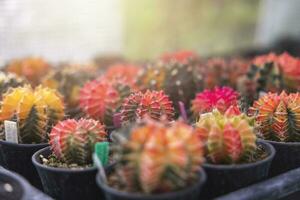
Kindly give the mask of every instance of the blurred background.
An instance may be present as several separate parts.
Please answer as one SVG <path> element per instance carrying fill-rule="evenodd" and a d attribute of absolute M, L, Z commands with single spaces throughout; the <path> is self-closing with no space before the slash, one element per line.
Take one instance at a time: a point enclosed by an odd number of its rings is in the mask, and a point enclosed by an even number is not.
<path fill-rule="evenodd" d="M 297 42 L 300 37 L 300 25 L 298 21 L 300 14 L 300 1 L 296 0 L 279 1 L 275 0 L 253 0 L 249 1 L 231 0 L 123 0 L 53 0 L 49 1 L 33 0 L 0 0 L 0 61 L 5 62 L 13 58 L 35 55 L 43 57 L 53 62 L 64 61 L 85 61 L 98 56 L 116 56 L 120 55 L 130 59 L 138 60 L 151 59 L 157 57 L 162 53 L 182 49 L 194 50 L 203 56 L 239 54 L 249 56 L 269 50 L 280 51 L 288 50 L 292 55 L 299 54 Z"/>

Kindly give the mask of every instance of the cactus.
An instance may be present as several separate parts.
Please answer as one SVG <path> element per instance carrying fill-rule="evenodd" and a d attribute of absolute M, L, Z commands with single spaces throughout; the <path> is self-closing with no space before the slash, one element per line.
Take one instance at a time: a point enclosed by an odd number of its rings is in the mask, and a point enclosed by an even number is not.
<path fill-rule="evenodd" d="M 231 105 L 236 106 L 238 105 L 238 100 L 239 94 L 231 88 L 229 87 L 215 87 L 214 89 L 210 90 L 205 90 L 202 92 L 197 94 L 195 99 L 192 101 L 192 105 L 191 109 L 193 112 L 195 116 L 197 116 L 202 113 L 209 112 L 216 108 L 222 113 L 226 113 L 225 112 Z"/>
<path fill-rule="evenodd" d="M 143 116 L 148 116 L 154 119 L 159 120 L 162 116 L 166 116 L 168 120 L 172 120 L 174 116 L 174 110 L 172 102 L 169 99 L 167 95 L 165 95 L 163 91 L 153 91 L 147 90 L 145 93 L 139 92 L 134 93 L 125 99 L 122 105 L 121 110 L 121 119 L 122 123 L 126 124 L 127 123 L 136 121 L 136 120 L 145 117 Z"/>
<path fill-rule="evenodd" d="M 169 53 L 166 53 L 161 56 L 161 60 L 165 62 L 175 61 L 178 62 L 182 63 L 186 63 L 190 60 L 195 60 L 199 59 L 199 57 L 196 52 L 186 50 L 182 50 L 182 51 L 173 52 Z"/>
<path fill-rule="evenodd" d="M 9 63 L 6 68 L 6 71 L 17 74 L 19 76 L 24 77 L 29 81 L 32 86 L 36 86 L 41 83 L 40 82 L 42 77 L 46 75 L 49 71 L 50 70 L 50 66 L 46 61 L 41 58 L 35 57 L 31 57 L 22 59 L 16 60 L 14 60 Z"/>
<path fill-rule="evenodd" d="M 273 93 L 269 93 L 263 96 L 254 102 L 253 106 L 249 110 L 249 114 L 255 117 L 256 126 L 260 136 L 264 139 L 269 140 L 284 142 L 300 142 L 300 108 L 299 106 L 300 102 L 300 98 L 299 93 L 292 93 L 288 95 L 283 91 L 280 95 Z"/>
<path fill-rule="evenodd" d="M 237 88 L 239 77 L 245 75 L 247 72 L 249 64 L 249 61 L 244 59 L 238 58 L 229 59 L 217 58 L 211 58 L 213 59 L 208 59 L 207 61 L 200 63 L 200 64 L 197 70 L 197 73 L 201 74 L 203 78 L 203 87 L 207 89 L 212 89 L 217 86 L 228 86 L 237 89 Z"/>
<path fill-rule="evenodd" d="M 118 112 L 121 106 L 123 99 L 129 95 L 131 91 L 131 87 L 125 83 L 121 80 L 114 79 L 114 81 L 110 80 L 110 81 L 102 77 L 98 79 L 88 82 L 84 86 L 80 91 L 80 97 L 79 95 L 80 105 L 81 109 L 85 112 L 87 116 L 100 121 L 104 123 L 105 125 L 109 126 L 113 126 L 113 115 Z"/>
<path fill-rule="evenodd" d="M 1 104 L 0 119 L 2 130 L 4 120 L 8 120 L 17 122 L 19 130 L 19 135 L 18 139 L 20 143 L 38 143 L 47 142 L 48 138 L 48 134 L 53 126 L 60 120 L 64 117 L 64 108 L 63 103 L 60 98 L 56 91 L 48 88 L 39 87 L 35 90 L 31 90 L 33 89 L 27 85 L 27 86 L 15 88 L 8 92 L 3 98 Z"/>
<path fill-rule="evenodd" d="M 300 59 L 295 57 L 293 57 L 287 53 L 282 53 L 284 54 L 277 55 L 273 53 L 272 53 L 265 55 L 256 57 L 253 61 L 254 64 L 259 66 L 263 66 L 267 63 L 272 64 L 279 68 L 280 69 L 282 73 L 283 83 L 284 88 L 292 92 L 296 91 L 300 89 L 299 87 L 300 79 L 299 80 L 300 72 Z"/>
<path fill-rule="evenodd" d="M 171 61 L 173 62 L 165 63 L 161 62 L 154 65 L 148 66 L 142 74 L 139 77 L 138 83 L 141 87 L 142 90 L 148 89 L 157 90 L 162 90 L 169 96 L 173 103 L 177 105 L 178 101 L 184 102 L 185 106 L 189 106 L 190 100 L 194 98 L 196 92 L 202 90 L 201 81 L 201 77 L 194 73 L 196 68 L 195 63 L 191 62 L 186 63 L 182 63 Z"/>
<path fill-rule="evenodd" d="M 227 116 L 221 113 L 217 110 L 213 110 L 212 112 L 201 115 L 200 119 L 196 124 L 197 134 L 201 141 L 206 144 L 205 149 L 205 154 L 209 162 L 216 164 L 228 164 L 244 162 L 250 161 L 253 154 L 255 154 L 257 148 L 256 143 L 256 136 L 254 132 L 254 128 L 250 125 L 248 121 L 243 114 L 239 115 Z"/>
<path fill-rule="evenodd" d="M 105 131 L 105 127 L 99 122 L 92 119 L 80 119 L 77 121 L 73 119 L 69 119 L 62 121 L 58 122 L 52 129 L 50 136 L 50 142 L 51 148 L 56 157 L 60 160 L 68 164 L 86 165 L 92 163 L 92 154 L 94 150 L 94 146 L 96 142 L 107 141 L 107 134 Z"/>
<path fill-rule="evenodd" d="M 108 80 L 118 79 L 122 79 L 124 82 L 128 83 L 131 87 L 136 88 L 137 88 L 136 83 L 136 78 L 140 72 L 142 70 L 138 67 L 133 65 L 125 64 L 116 64 L 118 65 L 113 65 L 108 68 L 104 75 Z"/>
<path fill-rule="evenodd" d="M 10 88 L 14 88 L 25 85 L 27 83 L 26 80 L 20 77 L 17 77 L 15 74 L 9 73 L 0 72 L 0 95 L 1 93 L 0 99 L 2 100 L 3 93 L 4 95 Z"/>
<path fill-rule="evenodd" d="M 203 146 L 192 127 L 179 121 L 173 123 L 168 125 L 159 121 L 146 120 L 144 124 L 131 129 L 126 139 L 117 140 L 114 154 L 117 161 L 115 172 L 118 180 L 118 184 L 123 186 L 123 189 L 129 192 L 136 192 L 149 194 L 156 193 L 161 193 L 175 191 L 189 186 L 195 179 L 199 178 L 197 173 L 203 161 Z"/>
<path fill-rule="evenodd" d="M 64 96 L 64 100 L 66 104 L 67 109 L 69 110 L 76 109 L 79 104 L 79 94 L 80 88 L 88 81 L 95 77 L 94 76 L 95 71 L 92 66 L 76 65 L 64 65 L 62 66 L 66 66 L 61 69 L 58 69 L 54 71 L 53 71 L 43 78 L 42 83 L 44 86 L 56 89 Z M 86 66 L 89 70 L 88 72 L 85 68 Z"/>

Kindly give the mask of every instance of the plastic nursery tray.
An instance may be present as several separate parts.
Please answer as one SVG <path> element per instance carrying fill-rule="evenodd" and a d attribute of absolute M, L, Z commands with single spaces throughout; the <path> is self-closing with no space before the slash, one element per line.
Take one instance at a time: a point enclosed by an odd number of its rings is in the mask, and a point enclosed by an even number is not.
<path fill-rule="evenodd" d="M 300 168 L 295 169 L 272 178 L 266 180 L 241 189 L 223 196 L 214 199 L 217 200 L 300 200 Z"/>

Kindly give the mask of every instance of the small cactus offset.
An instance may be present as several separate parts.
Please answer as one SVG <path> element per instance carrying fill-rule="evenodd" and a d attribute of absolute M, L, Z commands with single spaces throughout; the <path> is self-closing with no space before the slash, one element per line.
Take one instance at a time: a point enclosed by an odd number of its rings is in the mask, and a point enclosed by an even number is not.
<path fill-rule="evenodd" d="M 64 117 L 64 108 L 63 103 L 56 91 L 51 89 L 47 88 L 38 87 L 36 90 L 32 90 L 28 85 L 23 87 L 19 87 L 11 90 L 3 97 L 1 104 L 0 119 L 2 128 L 3 130 L 3 122 L 6 120 L 14 121 L 18 123 L 19 135 L 18 139 L 20 143 L 38 143 L 47 142 L 48 138 L 48 134 L 54 124 L 55 124 Z"/>
<path fill-rule="evenodd" d="M 256 127 L 260 135 L 263 139 L 276 141 L 283 142 L 300 142 L 300 106 L 299 108 L 300 100 L 300 93 L 292 93 L 288 95 L 284 91 L 280 95 L 273 93 L 269 93 L 263 96 L 254 102 L 253 106 L 249 110 L 249 114 L 255 118 Z"/>
<path fill-rule="evenodd" d="M 117 80 L 111 81 L 107 80 L 104 78 L 100 78 L 86 83 L 80 91 L 79 102 L 80 100 L 80 108 L 84 111 L 87 116 L 100 121 L 104 123 L 105 125 L 109 126 L 113 126 L 113 115 L 118 112 L 121 106 L 123 99 L 129 95 L 131 91 L 131 87 L 125 83 L 121 80 Z"/>
<path fill-rule="evenodd" d="M 8 73 L 0 72 L 0 99 L 2 99 L 3 94 L 5 94 L 10 88 L 14 88 L 25 85 L 27 82 L 26 80 L 20 77 L 19 77 L 12 73 Z"/>
<path fill-rule="evenodd" d="M 192 127 L 188 125 L 178 121 L 168 125 L 162 122 L 154 121 L 148 119 L 141 125 L 133 128 L 129 133 L 128 138 L 117 141 L 114 154 L 117 160 L 117 164 L 115 170 L 115 175 L 117 176 L 118 184 L 125 190 L 129 192 L 136 192 L 150 194 L 154 194 L 179 190 L 189 186 L 194 181 L 199 178 L 198 173 L 203 160 L 203 146 Z"/>
<path fill-rule="evenodd" d="M 256 151 L 257 148 L 256 143 L 256 136 L 254 132 L 254 128 L 249 124 L 249 120 L 247 120 L 245 114 L 238 115 L 228 116 L 221 113 L 217 110 L 213 110 L 212 112 L 201 115 L 200 119 L 196 124 L 197 134 L 200 139 L 206 144 L 205 149 L 205 154 L 209 162 L 216 164 L 228 164 L 244 162 L 250 161 L 252 156 Z"/>
<path fill-rule="evenodd" d="M 60 160 L 68 164 L 87 165 L 92 163 L 92 155 L 96 142 L 107 141 L 107 134 L 105 131 L 105 127 L 99 122 L 92 119 L 80 119 L 77 121 L 74 119 L 69 119 L 62 121 L 58 122 L 52 129 L 50 136 L 50 142 L 51 148 L 56 157 Z"/>
<path fill-rule="evenodd" d="M 17 74 L 19 76 L 24 77 L 29 81 L 32 86 L 36 86 L 39 85 L 42 78 L 44 76 L 48 73 L 50 69 L 50 65 L 44 59 L 37 57 L 31 57 L 27 58 L 14 60 L 7 64 L 6 71 Z"/>
<path fill-rule="evenodd" d="M 162 116 L 166 116 L 168 120 L 172 120 L 174 116 L 174 110 L 172 102 L 169 99 L 167 95 L 165 95 L 163 91 L 152 91 L 148 90 L 144 93 L 140 92 L 132 93 L 129 97 L 125 98 L 121 108 L 121 121 L 124 123 L 133 122 L 146 116 L 148 116 L 152 118 L 153 119 L 159 120 Z"/>
<path fill-rule="evenodd" d="M 225 112 L 231 105 L 236 106 L 238 105 L 238 101 L 239 95 L 236 91 L 229 87 L 215 87 L 214 89 L 210 90 L 205 90 L 202 92 L 197 94 L 194 100 L 192 101 L 192 105 L 191 109 L 196 117 L 197 115 L 207 112 L 211 112 L 214 108 L 218 109 L 221 113 L 225 113 Z"/>

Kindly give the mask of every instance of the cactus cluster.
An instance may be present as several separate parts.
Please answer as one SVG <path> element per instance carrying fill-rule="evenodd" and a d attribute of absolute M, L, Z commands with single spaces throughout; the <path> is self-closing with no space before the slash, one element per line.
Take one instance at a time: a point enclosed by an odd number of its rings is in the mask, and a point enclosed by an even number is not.
<path fill-rule="evenodd" d="M 32 86 L 36 86 L 39 85 L 42 78 L 44 76 L 49 72 L 50 68 L 50 64 L 43 59 L 38 57 L 28 57 L 30 58 L 18 59 L 14 60 L 7 64 L 6 71 L 9 72 L 17 74 L 19 76 L 24 77 L 29 81 Z"/>
<path fill-rule="evenodd" d="M 123 99 L 129 95 L 131 91 L 131 87 L 126 83 L 121 80 L 108 80 L 102 77 L 86 83 L 80 91 L 79 99 L 79 103 L 80 107 L 87 116 L 100 121 L 104 123 L 105 125 L 109 126 L 113 126 L 113 115 L 118 112 L 121 106 Z"/>
<path fill-rule="evenodd" d="M 19 130 L 19 135 L 18 139 L 20 143 L 38 143 L 47 142 L 48 138 L 48 134 L 53 126 L 60 120 L 64 118 L 64 108 L 63 103 L 59 94 L 54 90 L 47 88 L 42 87 L 38 87 L 34 90 L 27 85 L 25 86 L 12 89 L 7 93 L 5 94 L 1 103 L 0 117 L 1 127 L 3 130 L 3 122 L 6 120 L 14 121 L 17 122 Z"/>
<path fill-rule="evenodd" d="M 197 134 L 201 141 L 205 143 L 205 154 L 209 162 L 216 164 L 228 164 L 244 162 L 250 161 L 253 154 L 255 154 L 257 148 L 256 143 L 256 137 L 253 126 L 252 127 L 244 114 L 236 115 L 229 115 L 220 113 L 218 110 L 213 110 L 212 112 L 206 113 L 202 115 L 196 124 Z"/>
<path fill-rule="evenodd" d="M 20 77 L 19 77 L 12 73 L 8 73 L 0 72 L 0 99 L 2 99 L 3 94 L 5 94 L 10 88 L 14 88 L 25 85 L 27 83 L 26 80 Z"/>
<path fill-rule="evenodd" d="M 255 121 L 257 129 L 259 134 L 263 139 L 284 142 L 299 142 L 300 140 L 300 93 L 294 93 L 288 94 L 283 91 L 280 95 L 273 93 L 269 93 L 263 96 L 254 102 L 253 106 L 249 110 L 249 114 L 255 117 Z"/>
<path fill-rule="evenodd" d="M 207 112 L 211 112 L 214 108 L 218 109 L 221 113 L 225 113 L 226 110 L 231 106 L 237 106 L 238 104 L 239 93 L 229 87 L 215 87 L 214 89 L 210 90 L 204 90 L 204 91 L 197 94 L 195 98 L 192 102 L 192 106 L 191 109 L 195 116 L 200 116 L 198 115 Z"/>
<path fill-rule="evenodd" d="M 201 74 L 203 78 L 203 87 L 207 89 L 212 89 L 217 86 L 228 86 L 237 89 L 237 88 L 239 77 L 245 75 L 247 72 L 249 64 L 249 61 L 244 59 L 238 58 L 229 59 L 217 58 L 212 58 L 200 63 L 200 64 L 198 68 L 198 72 L 196 72 Z"/>
<path fill-rule="evenodd" d="M 139 92 L 134 93 L 129 96 L 125 98 L 121 108 L 121 119 L 122 123 L 126 124 L 127 123 L 134 122 L 138 119 L 148 116 L 154 119 L 159 120 L 164 115 L 168 120 L 172 120 L 174 116 L 174 110 L 172 102 L 169 99 L 167 95 L 165 95 L 163 91 L 153 91 L 147 90 L 145 93 Z"/>
<path fill-rule="evenodd" d="M 167 63 L 161 62 L 157 63 L 153 65 L 149 65 L 140 75 L 138 80 L 138 84 L 140 85 L 142 90 L 148 89 L 159 90 L 163 90 L 170 98 L 175 105 L 179 101 L 183 102 L 188 107 L 190 100 L 194 98 L 196 92 L 202 90 L 201 81 L 201 76 L 195 73 L 196 65 L 192 62 L 183 63 L 171 61 Z"/>
<path fill-rule="evenodd" d="M 115 170 L 119 186 L 129 192 L 137 192 L 149 194 L 175 191 L 186 187 L 193 183 L 199 176 L 198 172 L 203 161 L 203 146 L 192 127 L 179 121 L 167 125 L 162 122 L 149 120 L 144 123 L 131 129 L 128 138 L 116 141 L 117 148 L 115 153 L 117 164 Z"/>
<path fill-rule="evenodd" d="M 80 119 L 77 121 L 73 119 L 67 119 L 56 124 L 52 129 L 50 136 L 50 143 L 52 151 L 57 158 L 62 161 L 68 164 L 86 165 L 92 163 L 92 154 L 94 150 L 94 146 L 96 142 L 107 141 L 107 134 L 105 131 L 105 127 L 99 122 L 92 119 Z"/>

